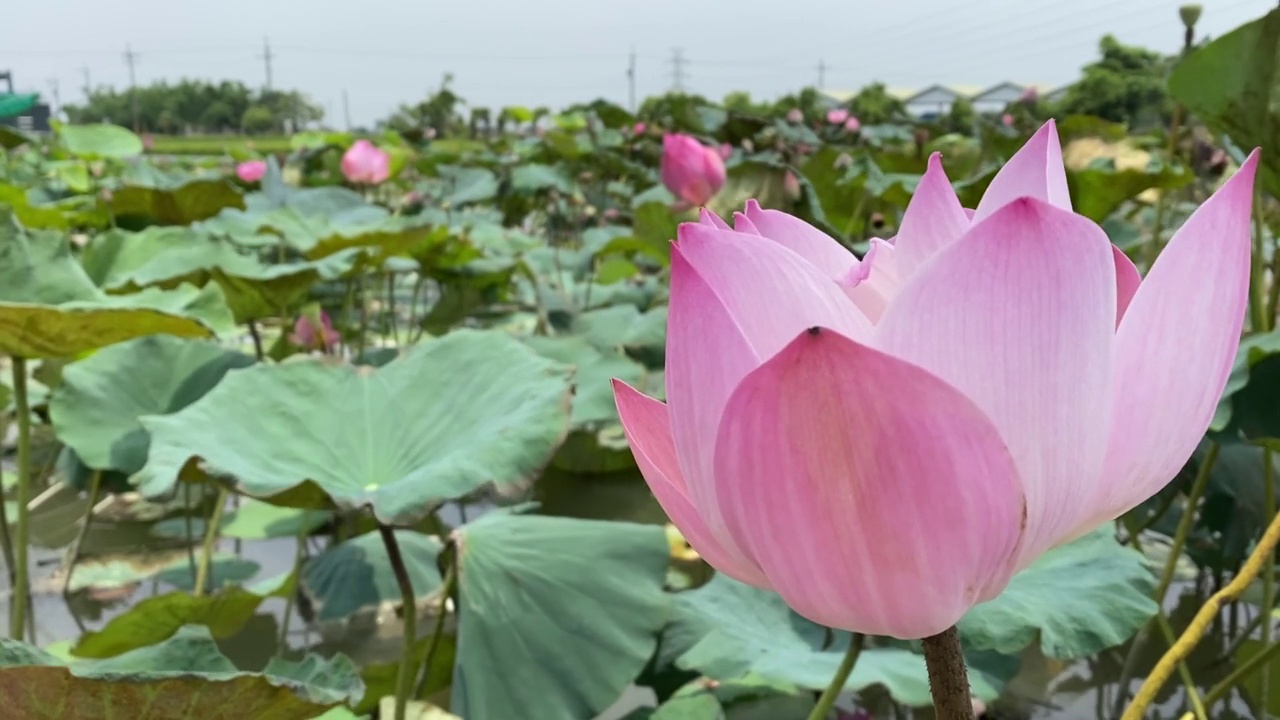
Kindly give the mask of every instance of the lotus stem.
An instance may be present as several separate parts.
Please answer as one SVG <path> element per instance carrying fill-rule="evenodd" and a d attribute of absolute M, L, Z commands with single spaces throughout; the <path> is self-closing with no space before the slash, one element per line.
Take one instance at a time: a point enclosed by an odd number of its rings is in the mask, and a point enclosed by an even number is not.
<path fill-rule="evenodd" d="M 1125 711 L 1122 720 L 1142 720 L 1146 711 L 1179 662 L 1185 660 L 1206 633 L 1223 605 L 1237 599 L 1259 575 L 1264 565 L 1270 562 L 1276 546 L 1280 539 L 1280 514 L 1271 519 L 1266 531 L 1234 579 L 1211 596 L 1199 610 L 1179 639 L 1160 659 L 1137 693 L 1134 701 Z"/>
<path fill-rule="evenodd" d="M 185 511 L 183 515 L 186 539 L 187 554 L 190 573 L 193 578 L 198 574 L 197 563 L 194 550 L 195 542 L 195 538 L 191 514 L 192 503 L 191 502 L 191 483 L 183 483 L 184 507 Z"/>
<path fill-rule="evenodd" d="M 1214 442 L 1210 446 L 1203 459 L 1188 495 L 1186 507 L 1178 525 L 1170 552 L 1154 597 L 1157 603 L 1162 605 L 1175 573 L 1176 565 L 1184 547 L 1194 521 L 1197 506 L 1206 489 L 1220 450 L 1218 443 Z"/>
<path fill-rule="evenodd" d="M 7 514 L 3 509 L 7 505 L 7 501 L 2 482 L 0 482 L 0 550 L 2 550 L 10 588 L 16 587 L 16 575 L 12 536 L 8 521 Z M 7 423 L 0 422 L 0 437 L 7 436 Z M 10 602 L 9 609 L 10 621 L 12 624 L 14 604 Z"/>
<path fill-rule="evenodd" d="M 26 358 L 14 356 L 11 360 L 12 380 L 18 429 L 17 462 L 18 466 L 16 535 L 14 541 L 15 583 L 13 587 L 10 637 L 21 641 L 27 620 L 29 597 L 29 513 L 28 506 L 31 500 L 31 440 L 30 411 L 28 402 Z"/>
<path fill-rule="evenodd" d="M 248 320 L 247 325 L 254 347 L 255 355 L 258 361 L 262 361 L 265 356 L 264 347 L 260 332 L 255 320 Z"/>
<path fill-rule="evenodd" d="M 939 634 L 924 638 L 923 647 L 936 720 L 974 720 L 975 716 L 965 660 L 957 628 L 953 626 Z"/>
<path fill-rule="evenodd" d="M 402 596 L 402 611 L 404 627 L 404 637 L 401 661 L 397 676 L 394 720 L 405 720 L 407 704 L 413 691 L 413 685 L 416 674 L 413 662 L 416 645 L 416 597 L 393 529 L 389 526 L 379 522 L 379 531 L 388 554 L 388 558 L 397 580 Z"/>
<path fill-rule="evenodd" d="M 425 690 L 425 686 L 431 675 L 431 670 L 435 655 L 439 646 L 439 641 L 443 633 L 448 610 L 448 601 L 457 583 L 457 575 L 456 564 L 450 564 L 444 576 L 440 591 L 441 595 L 434 627 L 425 656 L 422 673 L 417 686 L 417 693 L 419 697 Z"/>
<path fill-rule="evenodd" d="M 294 592 L 288 594 L 282 620 L 277 649 L 277 656 L 282 656 L 287 646 L 287 637 L 297 593 L 296 587 Z M 304 515 L 303 522 L 296 536 L 295 556 L 291 574 L 296 578 L 300 575 L 302 563 L 305 557 L 306 541 L 310 528 L 306 521 L 308 516 Z"/>
<path fill-rule="evenodd" d="M 1253 201 L 1253 249 L 1251 257 L 1249 293 L 1249 309 L 1250 327 L 1255 332 L 1263 332 L 1269 329 L 1270 324 L 1267 319 L 1267 310 L 1266 306 L 1268 295 L 1264 286 L 1266 270 L 1264 248 L 1264 236 L 1259 208 L 1263 200 L 1260 190 L 1255 189 Z"/>
<path fill-rule="evenodd" d="M 1250 675 L 1265 666 L 1280 653 L 1280 641 L 1266 647 L 1259 653 L 1238 666 L 1218 683 L 1213 686 L 1204 698 L 1205 705 L 1210 705 L 1221 700 L 1238 684 Z"/>
<path fill-rule="evenodd" d="M 100 493 L 102 470 L 94 469 L 90 481 L 88 507 L 75 537 L 68 551 L 68 557 L 66 573 L 62 589 L 62 593 L 64 597 L 69 595 L 71 582 L 75 567 L 78 560 L 82 545 L 88 533 L 93 517 L 94 510 Z"/>
<path fill-rule="evenodd" d="M 199 597 L 203 595 L 209 578 L 213 555 L 220 528 L 223 513 L 227 500 L 228 491 L 224 488 L 219 489 L 205 534 L 200 561 L 198 565 L 193 592 L 194 596 Z"/>
<path fill-rule="evenodd" d="M 1268 557 L 1263 569 L 1263 591 L 1262 614 L 1265 618 L 1261 625 L 1261 640 L 1265 647 L 1271 645 L 1273 624 L 1271 616 L 1275 606 L 1275 563 L 1273 557 Z M 1276 516 L 1276 499 L 1275 495 L 1273 455 L 1271 448 L 1263 448 L 1263 456 L 1264 512 L 1269 521 Z M 1264 709 L 1268 707 L 1269 675 L 1264 673 L 1260 678 L 1259 706 Z"/>
<path fill-rule="evenodd" d="M 865 635 L 858 633 L 854 633 L 851 638 L 850 643 L 833 679 L 826 689 L 822 693 L 813 709 L 808 716 L 809 720 L 824 720 L 830 712 L 837 698 L 842 691 L 858 659 L 865 641 Z"/>

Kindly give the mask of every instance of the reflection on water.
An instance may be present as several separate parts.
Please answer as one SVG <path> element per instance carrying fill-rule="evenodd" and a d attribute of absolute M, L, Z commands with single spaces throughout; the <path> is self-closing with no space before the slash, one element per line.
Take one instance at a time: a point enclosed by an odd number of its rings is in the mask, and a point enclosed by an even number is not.
<path fill-rule="evenodd" d="M 153 577 L 129 581 L 128 571 L 116 567 L 86 589 L 63 598 L 62 560 L 88 504 L 72 490 L 58 489 L 41 495 L 32 515 L 32 552 L 35 634 L 38 645 L 74 641 L 84 629 L 96 630 L 143 598 L 174 590 L 175 586 Z M 1070 664 L 1049 658 L 1032 647 L 1023 653 L 1019 673 L 1007 684 L 1004 696 L 990 706 L 986 717 L 995 720 L 1071 720 L 1113 717 L 1119 685 L 1131 643 Z M 593 476 L 574 475 L 551 469 L 538 485 L 538 498 L 548 512 L 562 515 L 662 523 L 662 512 L 635 471 Z M 173 564 L 188 555 L 184 542 L 158 540 L 149 531 L 160 514 L 174 511 L 173 507 L 132 512 L 126 505 L 101 505 L 81 550 L 85 567 L 125 561 L 140 576 L 154 575 L 153 565 Z M 293 616 L 283 653 L 290 656 L 307 648 L 324 654 L 342 652 L 362 664 L 396 662 L 400 652 L 400 621 L 392 608 L 378 608 L 337 628 L 327 626 L 322 633 Z M 223 652 L 244 670 L 260 670 L 279 651 L 278 640 L 286 603 L 281 598 L 268 598 L 240 632 L 218 642 Z M 1232 622 L 1228 616 L 1196 649 L 1187 663 L 1202 692 L 1232 670 Z M 260 566 L 256 578 L 267 578 L 291 571 L 296 541 L 285 538 L 242 543 L 239 554 Z M 1176 632 L 1183 628 L 1207 595 L 1192 580 L 1174 587 L 1170 618 Z M 1165 688 L 1150 718 L 1180 718 L 1186 706 L 1184 691 L 1176 678 Z M 1167 646 L 1158 635 L 1145 642 L 1133 661 L 1131 693 Z M 634 708 L 654 702 L 650 690 L 633 687 L 599 720 L 617 720 Z M 1212 720 L 1254 717 L 1242 698 L 1237 695 L 1211 709 Z M 930 711 L 886 707 L 877 717 L 928 720 Z M 1233 624 L 1236 629 L 1249 626 L 1252 607 L 1244 602 Z M 464 521 L 455 505 L 443 510 L 442 520 L 452 527 Z M 472 520 L 490 507 L 471 505 L 467 513 Z M 221 540 L 219 551 L 234 553 L 236 542 Z M 7 573 L 0 577 L 7 606 Z M 146 520 L 131 520 L 141 513 Z"/>

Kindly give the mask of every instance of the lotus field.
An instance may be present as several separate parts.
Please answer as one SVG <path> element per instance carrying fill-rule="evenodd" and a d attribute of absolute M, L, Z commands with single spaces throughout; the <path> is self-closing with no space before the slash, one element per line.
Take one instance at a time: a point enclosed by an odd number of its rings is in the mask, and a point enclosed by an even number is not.
<path fill-rule="evenodd" d="M 1045 112 L 1034 96 L 956 128 L 934 118 L 877 122 L 810 94 L 781 112 L 747 112 L 679 93 L 649 100 L 637 114 L 601 100 L 550 113 L 507 107 L 496 124 L 451 122 L 419 132 L 295 132 L 286 152 L 255 152 L 249 140 L 214 156 L 147 152 L 143 136 L 115 124 L 65 124 L 40 137 L 0 127 L 0 333 L 4 383 L 3 544 L 9 638 L 0 641 L 0 719 L 525 720 L 1217 719 L 1280 717 L 1280 635 L 1275 628 L 1280 432 L 1280 102 L 1280 10 L 1188 51 L 1166 79 L 1175 119 L 1139 130 L 1088 115 Z"/>

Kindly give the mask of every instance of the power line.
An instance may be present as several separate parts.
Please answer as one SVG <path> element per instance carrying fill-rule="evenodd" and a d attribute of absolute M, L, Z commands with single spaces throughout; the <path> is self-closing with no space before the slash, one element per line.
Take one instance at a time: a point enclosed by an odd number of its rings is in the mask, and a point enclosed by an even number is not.
<path fill-rule="evenodd" d="M 59 79 L 55 77 L 48 79 L 48 82 L 53 100 L 53 105 L 51 114 L 56 117 L 59 111 L 60 105 L 60 86 Z"/>
<path fill-rule="evenodd" d="M 685 67 L 688 61 L 685 57 L 681 48 L 674 48 L 672 58 L 669 62 L 672 66 L 672 83 L 671 90 L 674 92 L 683 92 L 685 88 L 686 71 Z"/>

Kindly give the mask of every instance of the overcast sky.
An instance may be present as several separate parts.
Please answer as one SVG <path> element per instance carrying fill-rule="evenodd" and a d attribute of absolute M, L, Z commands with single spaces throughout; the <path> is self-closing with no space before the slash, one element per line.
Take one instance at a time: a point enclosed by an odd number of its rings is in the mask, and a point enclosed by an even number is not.
<path fill-rule="evenodd" d="M 9 0 L 0 16 L 0 69 L 12 69 L 19 87 L 50 96 L 56 80 L 63 104 L 82 100 L 86 67 L 92 84 L 127 87 L 126 44 L 136 52 L 137 82 L 179 78 L 238 79 L 255 87 L 264 84 L 263 37 L 270 39 L 274 86 L 301 89 L 326 108 L 328 124 L 343 127 L 343 91 L 347 92 L 353 125 L 369 125 L 403 102 L 421 99 L 448 72 L 455 74 L 455 88 L 471 105 L 563 105 L 602 96 L 626 105 L 628 53 L 636 53 L 636 91 L 639 98 L 671 88 L 673 51 L 683 51 L 686 89 L 714 97 L 739 89 L 768 99 L 818 81 L 820 59 L 827 64 L 826 87 L 851 90 L 877 79 L 894 86 L 922 87 L 935 82 L 985 86 L 1001 81 L 1055 84 L 1070 82 L 1095 55 L 1098 37 L 1110 31 L 1123 41 L 1174 52 L 1182 42 L 1177 0 L 821 0 L 449 0 L 365 0 L 356 3 L 327 0 L 114 0 Z M 1273 0 L 1207 0 L 1198 32 L 1216 36 L 1275 7 Z"/>

